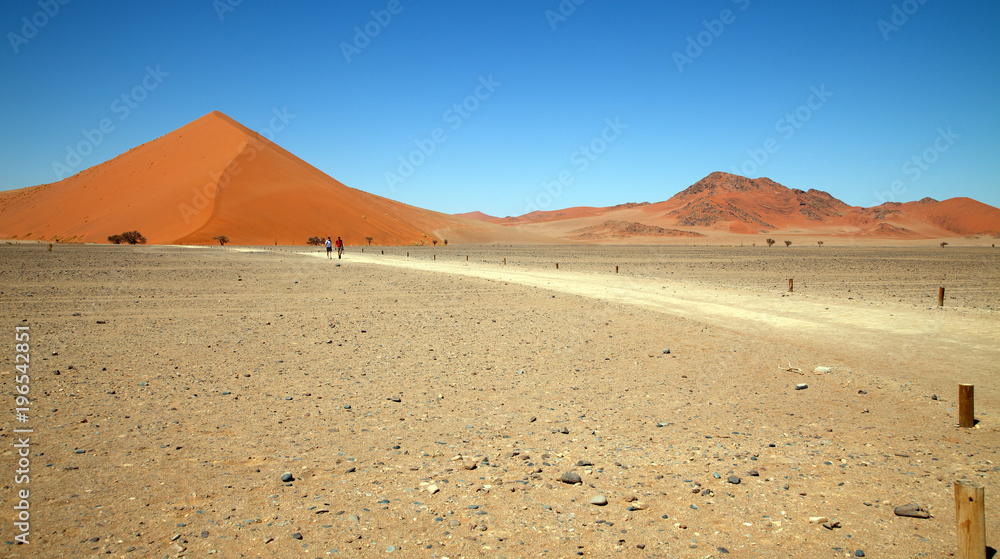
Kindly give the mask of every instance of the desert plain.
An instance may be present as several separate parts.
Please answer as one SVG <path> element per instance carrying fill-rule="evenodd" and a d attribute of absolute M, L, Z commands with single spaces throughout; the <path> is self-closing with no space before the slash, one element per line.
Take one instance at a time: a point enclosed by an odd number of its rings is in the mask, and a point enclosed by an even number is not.
<path fill-rule="evenodd" d="M 302 247 L 115 246 L 16 243 L 0 246 L 5 414 L 1 460 L 4 557 L 947 557 L 957 548 L 953 483 L 963 478 L 985 484 L 988 545 L 1000 534 L 1000 382 L 1000 253 L 991 247 L 523 246 L 350 247 L 342 260 Z M 15 423 L 15 328 L 30 331 L 30 404 L 26 422 Z M 17 428 L 30 427 L 30 483 L 15 484 Z M 15 542 L 16 490 L 30 488 L 30 544 Z M 976 427 L 958 429 L 958 384 L 975 384 Z M 931 518 L 897 517 L 895 507 L 917 502 Z M 947 289 L 943 308 L 936 303 L 941 286 Z"/>

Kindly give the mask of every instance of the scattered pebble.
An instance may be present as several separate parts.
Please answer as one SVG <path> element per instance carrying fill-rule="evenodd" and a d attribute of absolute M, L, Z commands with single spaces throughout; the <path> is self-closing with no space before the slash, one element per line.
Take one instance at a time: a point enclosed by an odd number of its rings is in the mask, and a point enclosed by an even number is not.
<path fill-rule="evenodd" d="M 927 519 L 931 517 L 929 511 L 924 507 L 916 503 L 913 503 L 905 505 L 897 506 L 894 510 L 894 514 L 898 516 Z"/>
<path fill-rule="evenodd" d="M 795 390 L 803 390 L 808 388 L 808 384 L 805 383 L 795 384 Z"/>
<path fill-rule="evenodd" d="M 290 473 L 286 472 L 281 477 L 281 481 L 284 482 L 291 482 L 295 480 L 294 476 Z"/>
<path fill-rule="evenodd" d="M 572 484 L 578 484 L 582 483 L 582 479 L 580 475 L 574 472 L 566 472 L 562 474 L 560 479 L 563 483 Z"/>
<path fill-rule="evenodd" d="M 602 495 L 598 495 L 591 498 L 589 502 L 594 505 L 600 506 L 604 506 L 608 504 L 608 500 L 606 496 Z"/>

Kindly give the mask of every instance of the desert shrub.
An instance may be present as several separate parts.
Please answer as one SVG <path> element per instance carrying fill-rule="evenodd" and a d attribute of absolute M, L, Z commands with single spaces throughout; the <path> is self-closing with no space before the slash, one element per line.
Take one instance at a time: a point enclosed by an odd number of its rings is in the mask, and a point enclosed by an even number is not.
<path fill-rule="evenodd" d="M 446 245 L 448 244 L 448 240 L 447 239 L 443 239 L 443 244 Z"/>
<path fill-rule="evenodd" d="M 220 245 L 224 246 L 228 241 L 229 243 L 229 239 L 228 237 L 224 235 L 220 235 L 220 236 L 213 237 L 214 240 L 218 240 L 220 243 Z"/>
<path fill-rule="evenodd" d="M 324 244 L 324 240 L 320 237 L 312 236 L 314 237 L 309 237 L 307 244 L 310 245 L 318 246 Z"/>
<path fill-rule="evenodd" d="M 770 247 L 774 245 L 776 241 L 774 239 L 768 238 L 766 241 L 767 245 Z"/>
<path fill-rule="evenodd" d="M 942 242 L 941 241 L 940 246 L 943 248 L 949 244 L 946 242 Z"/>
<path fill-rule="evenodd" d="M 820 240 L 818 241 L 817 242 L 818 246 L 821 247 L 824 245 L 824 241 Z"/>
<path fill-rule="evenodd" d="M 438 240 L 434 239 L 433 238 L 432 243 L 435 247 L 436 246 L 438 242 Z"/>
<path fill-rule="evenodd" d="M 129 231 L 121 234 L 120 236 L 123 242 L 134 245 L 137 244 L 146 244 L 147 240 L 142 234 L 137 231 Z"/>
<path fill-rule="evenodd" d="M 109 243 L 116 244 L 122 244 L 123 240 L 122 236 L 118 234 L 114 235 L 110 235 L 108 238 Z"/>
<path fill-rule="evenodd" d="M 787 247 L 791 245 L 792 243 L 792 241 L 786 240 L 784 242 L 786 246 Z"/>

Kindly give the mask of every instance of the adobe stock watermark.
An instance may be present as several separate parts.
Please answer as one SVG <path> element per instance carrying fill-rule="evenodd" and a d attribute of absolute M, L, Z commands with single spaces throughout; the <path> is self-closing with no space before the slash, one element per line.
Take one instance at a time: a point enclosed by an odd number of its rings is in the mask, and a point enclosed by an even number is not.
<path fill-rule="evenodd" d="M 209 180 L 201 187 L 192 187 L 192 199 L 190 204 L 181 203 L 177 206 L 185 225 L 190 224 L 192 217 L 209 206 L 221 190 L 227 187 L 232 179 L 242 173 L 244 165 L 252 161 L 258 155 L 258 150 L 252 142 L 248 142 L 239 153 L 222 171 L 209 173 Z M 269 122 L 269 126 L 259 131 L 261 135 L 269 140 L 273 141 L 277 134 L 286 129 L 289 124 L 297 115 L 289 113 L 286 105 L 280 111 L 276 108 L 272 109 L 272 116 Z"/>
<path fill-rule="evenodd" d="M 418 138 L 413 141 L 415 148 L 406 155 L 398 157 L 399 164 L 395 172 L 388 171 L 383 174 L 387 184 L 392 192 L 396 193 L 396 186 L 401 184 L 415 173 L 416 169 L 425 163 L 427 159 L 435 153 L 438 147 L 449 139 L 446 130 L 440 127 L 435 127 L 424 139 Z M 487 77 L 479 76 L 477 85 L 472 93 L 459 103 L 455 103 L 442 114 L 442 118 L 445 124 L 449 124 L 452 131 L 458 130 L 471 115 L 478 111 L 482 103 L 490 99 L 502 83 L 495 81 L 490 73 Z"/>
<path fill-rule="evenodd" d="M 51 166 L 57 180 L 61 180 L 75 173 L 85 158 L 91 154 L 112 133 L 116 130 L 116 126 L 111 117 L 105 117 L 98 122 L 96 128 L 81 130 L 83 139 L 75 144 L 66 146 L 66 156 L 63 161 L 53 161 Z M 141 78 L 140 83 L 127 92 L 114 99 L 110 104 L 109 110 L 114 114 L 118 115 L 118 121 L 124 121 L 148 97 L 149 93 L 157 88 L 170 74 L 161 70 L 160 65 L 155 67 L 147 66 L 145 75 Z"/>
<path fill-rule="evenodd" d="M 42 28 L 43 28 L 54 18 L 60 13 L 61 7 L 69 4 L 70 0 L 40 0 L 36 3 L 41 8 L 30 16 L 25 16 L 21 18 L 21 22 L 20 33 L 13 32 L 9 32 L 7 37 L 15 54 L 19 53 L 22 46 L 28 44 L 30 40 L 36 37 Z"/>
<path fill-rule="evenodd" d="M 352 57 L 359 54 L 370 45 L 373 40 L 381 34 L 384 29 L 390 25 L 394 17 L 402 13 L 405 7 L 402 0 L 389 0 L 385 8 L 380 10 L 372 10 L 369 15 L 373 18 L 363 25 L 354 27 L 354 35 L 351 42 L 342 41 L 339 46 L 347 63 L 352 63 Z"/>
<path fill-rule="evenodd" d="M 774 130 L 780 134 L 784 141 L 790 140 L 829 100 L 835 94 L 825 88 L 825 84 L 810 87 L 810 94 L 805 103 L 791 112 L 787 113 L 775 123 Z M 768 137 L 759 148 L 745 150 L 748 156 L 738 167 L 731 167 L 733 173 L 745 176 L 755 175 L 773 155 L 779 151 L 781 146 L 779 140 L 774 137 Z"/>
<path fill-rule="evenodd" d="M 892 4 L 890 16 L 888 20 L 880 18 L 877 22 L 877 26 L 885 41 L 889 40 L 891 34 L 900 30 L 900 28 L 910 21 L 910 17 L 916 14 L 919 10 L 929 0 L 905 0 L 899 4 Z"/>
<path fill-rule="evenodd" d="M 556 179 L 543 182 L 543 189 L 533 198 L 525 198 L 526 205 L 524 214 L 551 208 L 553 202 L 560 197 L 565 188 L 571 186 L 576 178 L 576 174 L 586 172 L 601 154 L 606 152 L 610 145 L 619 139 L 621 135 L 630 125 L 621 122 L 620 116 L 613 119 L 607 117 L 604 121 L 605 125 L 601 132 L 587 143 L 581 146 L 570 155 L 569 161 L 576 172 L 568 168 L 559 172 Z"/>
<path fill-rule="evenodd" d="M 712 46 L 717 39 L 721 37 L 727 26 L 731 25 L 737 21 L 737 15 L 733 10 L 726 8 L 721 11 L 718 18 L 710 20 L 703 20 L 702 24 L 705 29 L 692 36 L 687 36 L 687 43 L 683 53 L 679 51 L 673 51 L 672 58 L 679 73 L 683 73 L 684 67 L 691 64 L 704 54 L 705 50 Z M 741 12 L 746 10 L 750 4 L 750 0 L 730 0 L 738 7 Z"/>
<path fill-rule="evenodd" d="M 549 9 L 544 12 L 545 17 L 550 26 L 551 30 L 555 31 L 558 24 L 566 22 L 570 16 L 576 12 L 578 6 L 584 4 L 587 0 L 562 0 L 558 5 L 556 10 Z"/>
<path fill-rule="evenodd" d="M 949 150 L 961 136 L 954 133 L 949 126 L 947 129 L 941 128 L 936 129 L 938 134 L 928 147 L 918 154 L 914 155 L 901 166 L 900 172 L 907 177 L 911 183 L 915 183 L 940 159 L 941 155 Z M 903 180 L 896 179 L 892 182 L 888 190 L 872 193 L 882 203 L 895 202 L 898 196 L 902 196 L 907 190 L 906 185 Z"/>
<path fill-rule="evenodd" d="M 236 7 L 240 6 L 244 0 L 212 0 L 212 6 L 218 17 L 220 22 L 224 21 L 227 14 L 234 12 Z"/>

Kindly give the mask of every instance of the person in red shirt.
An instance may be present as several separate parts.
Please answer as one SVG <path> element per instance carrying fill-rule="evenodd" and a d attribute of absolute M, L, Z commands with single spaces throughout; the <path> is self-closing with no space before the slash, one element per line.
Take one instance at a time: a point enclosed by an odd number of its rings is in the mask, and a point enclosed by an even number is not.
<path fill-rule="evenodd" d="M 339 236 L 338 235 L 338 239 L 336 241 L 336 246 L 338 255 L 338 259 L 340 259 L 344 251 L 344 246 L 343 242 Z"/>

